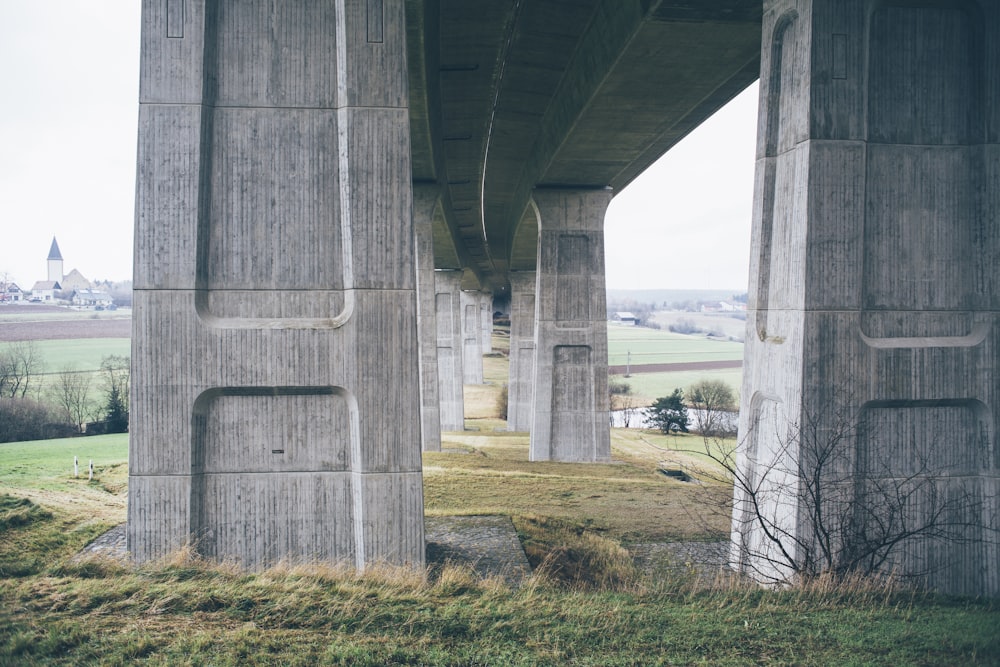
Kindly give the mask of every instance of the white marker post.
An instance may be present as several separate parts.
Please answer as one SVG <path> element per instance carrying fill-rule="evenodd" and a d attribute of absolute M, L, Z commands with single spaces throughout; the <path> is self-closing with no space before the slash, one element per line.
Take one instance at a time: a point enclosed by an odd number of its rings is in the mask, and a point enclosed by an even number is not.
<path fill-rule="evenodd" d="M 93 477 L 94 468 L 92 459 L 89 462 L 89 474 L 88 481 L 92 481 Z"/>
<path fill-rule="evenodd" d="M 78 457 L 74 455 L 74 477 L 78 478 L 79 477 L 78 464 Z"/>

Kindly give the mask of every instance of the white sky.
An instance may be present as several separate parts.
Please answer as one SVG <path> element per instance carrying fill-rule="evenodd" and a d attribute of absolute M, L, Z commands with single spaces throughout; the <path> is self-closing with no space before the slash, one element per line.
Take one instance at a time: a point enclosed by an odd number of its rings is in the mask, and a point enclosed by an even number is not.
<path fill-rule="evenodd" d="M 0 280 L 6 275 L 25 289 L 46 277 L 46 258 L 53 235 L 58 239 L 66 273 L 77 267 L 88 279 L 130 280 L 132 273 L 135 165 L 138 99 L 139 2 L 135 0 L 0 0 L 0 148 Z M 756 84 L 684 140 L 613 200 L 606 217 L 607 285 L 612 288 L 701 288 L 745 290 L 747 282 L 757 97 Z"/>

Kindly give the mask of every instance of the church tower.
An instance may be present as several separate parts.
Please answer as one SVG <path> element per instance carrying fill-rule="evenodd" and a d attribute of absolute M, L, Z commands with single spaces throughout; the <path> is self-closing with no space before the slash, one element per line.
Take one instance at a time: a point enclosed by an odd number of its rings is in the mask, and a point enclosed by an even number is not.
<path fill-rule="evenodd" d="M 53 237 L 51 247 L 47 258 L 48 274 L 47 280 L 52 281 L 59 282 L 63 280 L 63 260 L 55 237 Z"/>

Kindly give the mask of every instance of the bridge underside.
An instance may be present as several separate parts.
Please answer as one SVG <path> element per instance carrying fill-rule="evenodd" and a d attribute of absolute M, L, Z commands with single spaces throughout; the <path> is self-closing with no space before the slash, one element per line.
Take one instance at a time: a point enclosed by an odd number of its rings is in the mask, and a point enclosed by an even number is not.
<path fill-rule="evenodd" d="M 1000 84 L 985 75 L 1000 66 L 1000 10 L 990 2 L 779 0 L 728 0 L 371 0 L 262 2 L 144 2 L 137 206 L 128 548 L 142 562 L 190 542 L 204 555 L 257 567 L 284 559 L 423 564 L 421 449 L 440 448 L 440 430 L 463 428 L 462 383 L 482 381 L 481 358 L 489 343 L 491 296 L 512 299 L 510 428 L 530 430 L 532 460 L 609 461 L 602 216 L 611 196 L 760 74 L 762 91 L 740 461 L 744 472 L 766 495 L 764 522 L 746 511 L 751 499 L 737 489 L 733 564 L 764 578 L 789 573 L 760 529 L 778 526 L 798 559 L 814 548 L 815 522 L 802 473 L 811 456 L 801 437 L 804 423 L 832 433 L 845 413 L 853 425 L 828 482 L 854 501 L 828 510 L 871 505 L 871 489 L 908 488 L 906 517 L 934 516 L 943 506 L 961 535 L 916 535 L 889 565 L 949 592 L 1000 593 L 996 529 L 998 471 L 1000 195 L 989 185 L 1000 181 Z"/>

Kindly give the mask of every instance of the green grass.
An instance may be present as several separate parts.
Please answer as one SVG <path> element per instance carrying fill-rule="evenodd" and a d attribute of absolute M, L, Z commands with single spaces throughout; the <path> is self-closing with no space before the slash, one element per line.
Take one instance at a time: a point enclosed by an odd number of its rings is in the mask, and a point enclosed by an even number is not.
<path fill-rule="evenodd" d="M 743 360 L 743 343 L 707 339 L 703 336 L 678 334 L 667 331 L 635 327 L 608 325 L 609 365 L 625 365 L 630 351 L 632 364 L 674 363 L 708 361 L 724 361 Z"/>
<path fill-rule="evenodd" d="M 0 444 L 0 489 L 75 492 L 79 489 L 81 479 L 86 479 L 89 460 L 93 460 L 96 471 L 101 472 L 127 464 L 128 448 L 128 434 L 115 434 L 110 435 Z M 80 479 L 73 476 L 73 456 L 79 459 Z"/>

